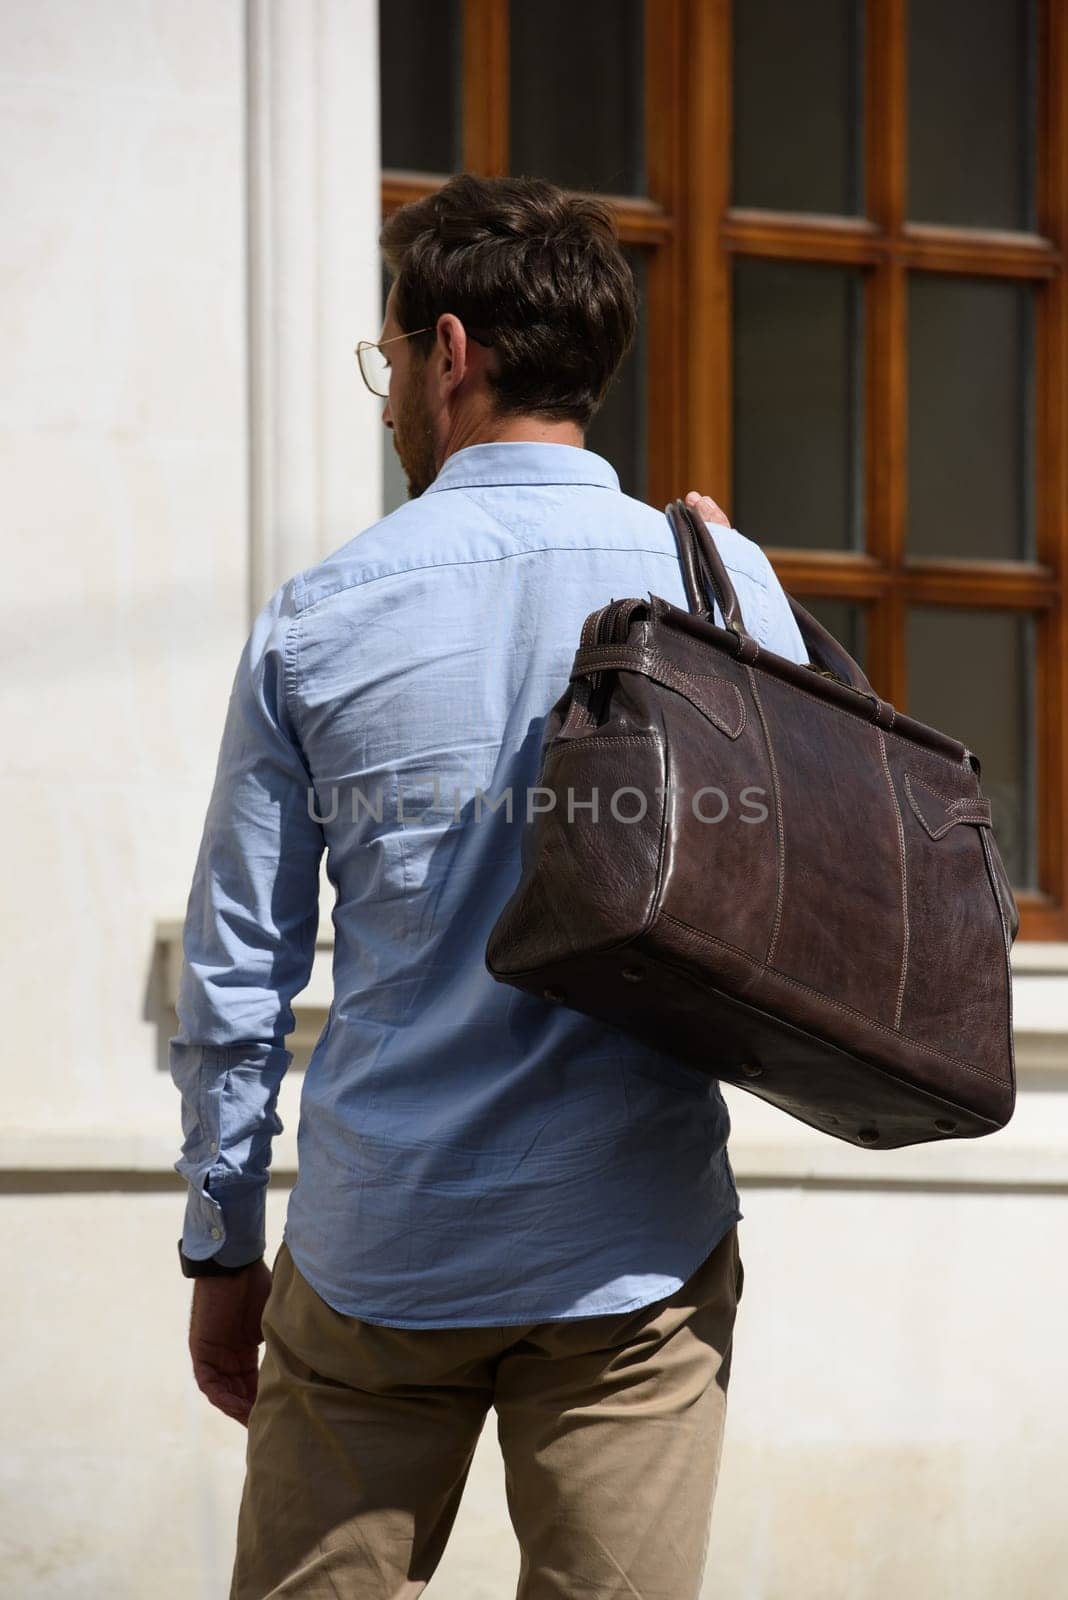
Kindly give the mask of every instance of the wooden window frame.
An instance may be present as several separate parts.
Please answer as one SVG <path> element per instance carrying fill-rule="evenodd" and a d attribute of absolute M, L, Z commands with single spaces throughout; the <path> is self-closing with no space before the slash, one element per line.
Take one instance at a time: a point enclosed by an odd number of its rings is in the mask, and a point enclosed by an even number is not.
<path fill-rule="evenodd" d="M 645 197 L 598 195 L 611 203 L 622 242 L 640 249 L 646 262 L 647 408 L 647 497 L 655 504 L 665 504 L 696 482 L 685 481 L 688 350 L 693 346 L 684 308 L 687 287 L 684 212 L 690 165 L 687 148 L 687 43 L 694 0 L 645 0 L 645 141 L 648 191 Z M 462 158 L 464 170 L 482 175 L 504 174 L 509 171 L 509 0 L 463 0 Z M 384 218 L 409 201 L 431 193 L 445 181 L 444 175 L 384 170 L 382 177 L 382 213 Z"/>
<path fill-rule="evenodd" d="M 711 160 L 694 161 L 690 173 L 689 276 L 695 347 L 704 358 L 689 369 L 689 475 L 729 505 L 731 492 L 731 264 L 734 256 L 769 257 L 867 268 L 866 427 L 866 545 L 864 553 L 767 550 L 782 581 L 791 592 L 867 602 L 870 676 L 883 696 L 906 709 L 905 612 L 910 604 L 1017 611 L 1036 617 L 1037 831 L 1039 890 L 1018 892 L 1023 939 L 1068 939 L 1068 625 L 1065 620 L 1068 574 L 1068 277 L 1064 246 L 1068 223 L 1068 17 L 1060 0 L 1038 0 L 1037 231 L 1033 234 L 920 225 L 906 221 L 907 103 L 907 0 L 866 0 L 866 217 L 856 219 L 775 213 L 730 206 L 732 55 L 730 0 L 691 5 L 689 150 L 713 153 Z M 907 555 L 907 273 L 919 269 L 1036 285 L 1036 560 L 1011 562 L 918 559 Z"/>
<path fill-rule="evenodd" d="M 865 0 L 865 111 L 866 217 L 855 218 L 762 211 L 732 205 L 732 0 L 645 0 L 647 197 L 610 196 L 623 242 L 641 248 L 647 260 L 648 498 L 658 505 L 695 486 L 731 510 L 731 267 L 735 255 L 866 268 L 865 449 L 866 544 L 863 553 L 766 548 L 785 587 L 795 593 L 866 604 L 869 674 L 882 696 L 907 709 L 904 639 L 906 608 L 914 604 L 1027 612 L 1036 618 L 1037 830 L 1039 891 L 1020 891 L 1021 939 L 1068 940 L 1068 266 L 1068 11 L 1060 0 L 1037 0 L 1038 43 L 1037 232 L 1029 233 L 931 226 L 906 221 L 907 0 Z M 1034 561 L 939 560 L 907 556 L 907 274 L 917 269 L 1036 285 L 1036 537 Z M 463 0 L 463 169 L 489 175 L 508 172 L 509 0 Z M 386 171 L 382 179 L 383 216 L 440 186 L 444 176 Z"/>

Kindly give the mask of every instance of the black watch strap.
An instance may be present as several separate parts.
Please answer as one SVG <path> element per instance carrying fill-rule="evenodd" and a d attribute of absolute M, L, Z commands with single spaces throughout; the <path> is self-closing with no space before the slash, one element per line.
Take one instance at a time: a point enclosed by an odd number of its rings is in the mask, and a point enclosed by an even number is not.
<path fill-rule="evenodd" d="M 190 1278 L 213 1276 L 234 1276 L 246 1270 L 250 1266 L 264 1259 L 263 1253 L 253 1261 L 237 1266 L 225 1266 L 213 1257 L 200 1260 L 188 1257 L 184 1252 L 181 1239 L 178 1240 L 178 1250 L 183 1276 Z"/>

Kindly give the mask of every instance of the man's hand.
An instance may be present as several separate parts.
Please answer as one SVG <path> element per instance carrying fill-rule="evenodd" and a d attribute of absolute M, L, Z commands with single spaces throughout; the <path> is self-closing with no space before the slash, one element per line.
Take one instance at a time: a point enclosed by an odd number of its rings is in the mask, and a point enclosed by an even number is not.
<path fill-rule="evenodd" d="M 714 523 L 730 527 L 730 520 L 717 504 L 709 497 L 701 494 L 697 491 L 689 491 L 685 497 L 685 503 L 697 512 L 708 523 Z"/>
<path fill-rule="evenodd" d="M 214 1406 L 246 1426 L 257 1391 L 262 1314 L 271 1289 L 272 1271 L 262 1259 L 235 1276 L 200 1277 L 194 1280 L 189 1342 L 196 1384 Z"/>

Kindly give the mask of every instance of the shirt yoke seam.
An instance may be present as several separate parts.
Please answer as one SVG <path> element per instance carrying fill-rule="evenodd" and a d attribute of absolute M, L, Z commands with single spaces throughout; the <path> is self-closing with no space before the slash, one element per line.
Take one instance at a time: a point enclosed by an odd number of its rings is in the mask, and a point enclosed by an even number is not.
<path fill-rule="evenodd" d="M 530 550 L 520 550 L 497 556 L 490 556 L 454 561 L 430 562 L 368 577 L 357 577 L 315 600 L 307 601 L 298 614 L 302 620 L 319 607 L 357 588 L 366 587 L 373 583 L 425 571 L 440 570 L 472 565 L 482 565 L 552 552 L 578 552 L 600 551 L 620 554 L 637 553 L 650 554 L 670 561 L 677 567 L 678 559 L 676 553 L 642 546 L 618 546 L 581 545 L 577 546 L 540 546 Z M 724 557 L 724 565 L 737 576 L 743 577 L 767 589 L 766 575 L 754 573 L 734 565 Z"/>
<path fill-rule="evenodd" d="M 532 487 L 530 479 L 485 482 L 477 480 L 467 482 L 450 483 L 430 486 L 427 492 L 448 492 L 507 487 L 528 488 Z M 611 484 L 595 479 L 564 478 L 559 480 L 538 478 L 535 487 L 593 487 L 617 494 L 621 492 L 616 484 Z"/>

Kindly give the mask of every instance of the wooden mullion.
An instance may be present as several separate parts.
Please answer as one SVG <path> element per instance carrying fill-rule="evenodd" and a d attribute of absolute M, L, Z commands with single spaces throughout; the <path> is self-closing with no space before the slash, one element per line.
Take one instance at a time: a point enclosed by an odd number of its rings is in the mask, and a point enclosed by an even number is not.
<path fill-rule="evenodd" d="M 865 417 L 866 549 L 890 576 L 884 595 L 868 612 L 868 673 L 878 691 L 894 704 L 904 708 L 907 696 L 904 602 L 895 580 L 903 564 L 906 526 L 907 373 L 906 368 L 906 283 L 904 266 L 892 246 L 902 232 L 905 208 L 906 124 L 905 0 L 867 0 L 865 77 L 867 85 L 865 160 L 868 213 L 882 240 L 866 284 L 867 334 L 865 346 Z"/>
<path fill-rule="evenodd" d="M 641 200 L 614 199 L 622 214 L 630 205 L 637 211 L 652 210 L 662 219 L 674 219 L 678 214 L 683 187 L 683 161 L 685 149 L 685 115 L 684 92 L 680 87 L 680 74 L 685 55 L 685 0 L 645 0 L 644 30 L 645 66 L 644 138 L 646 155 L 647 197 Z"/>
<path fill-rule="evenodd" d="M 819 550 L 805 550 L 767 545 L 764 549 L 784 587 L 792 592 L 868 602 L 882 598 L 888 592 L 891 578 L 871 557 L 860 554 Z"/>
<path fill-rule="evenodd" d="M 1004 278 L 1047 279 L 1054 277 L 1063 267 L 1062 253 L 1049 239 L 1030 234 L 963 229 L 911 223 L 903 227 L 901 236 L 888 244 L 888 248 L 899 257 L 906 268 Z"/>
<path fill-rule="evenodd" d="M 464 0 L 463 9 L 462 140 L 463 162 L 466 171 L 484 176 L 506 174 L 509 169 L 509 97 L 510 77 L 508 0 Z"/>
<path fill-rule="evenodd" d="M 867 112 L 865 124 L 865 157 L 868 216 L 888 239 L 900 238 L 905 221 L 906 197 L 907 121 L 906 0 L 866 0 L 866 58 Z"/>
<path fill-rule="evenodd" d="M 687 107 L 685 190 L 682 202 L 686 254 L 683 298 L 680 303 L 680 320 L 685 322 L 686 354 L 683 430 L 683 475 L 690 486 L 712 495 L 730 516 L 732 493 L 732 386 L 730 258 L 724 220 L 730 203 L 732 162 L 732 49 L 730 0 L 687 0 L 685 87 Z"/>
<path fill-rule="evenodd" d="M 1063 258 L 1058 272 L 1038 292 L 1036 342 L 1036 558 L 1055 572 L 1059 582 L 1058 600 L 1038 622 L 1035 684 L 1037 749 L 1038 878 L 1051 904 L 1021 906 L 1021 934 L 1029 938 L 1068 938 L 1068 693 L 1068 465 L 1065 458 L 1065 439 L 1068 428 L 1068 273 L 1062 263 L 1068 249 L 1068 17 L 1061 0 L 1043 0 L 1039 7 L 1038 165 L 1037 186 L 1038 228 Z"/>
<path fill-rule="evenodd" d="M 650 199 L 599 195 L 598 199 L 607 200 L 612 206 L 621 240 L 625 243 L 640 246 L 659 246 L 673 241 L 677 233 L 676 218 L 661 205 Z"/>
<path fill-rule="evenodd" d="M 895 573 L 903 567 L 905 558 L 906 502 L 907 375 L 906 364 L 906 281 L 900 263 L 889 259 L 870 272 L 866 285 L 865 412 L 866 551 L 887 569 Z"/>
<path fill-rule="evenodd" d="M 736 254 L 857 266 L 872 265 L 884 258 L 887 252 L 881 241 L 880 230 L 869 220 L 733 208 L 725 214 L 720 236 L 728 248 Z"/>
<path fill-rule="evenodd" d="M 1054 613 L 1061 597 L 1061 582 L 1051 570 L 1038 564 L 943 560 L 908 563 L 903 569 L 890 569 L 870 555 L 768 546 L 767 552 L 784 584 L 807 592 L 866 601 L 881 600 L 898 590 L 905 603 Z"/>
<path fill-rule="evenodd" d="M 1066 862 L 1065 811 L 1068 804 L 1068 654 L 1068 619 L 1063 592 L 1047 614 L 1039 619 L 1037 628 L 1035 685 L 1037 750 L 1036 769 L 1036 804 L 1038 831 L 1038 880 L 1056 906 L 1059 916 L 1057 931 L 1043 935 L 1068 940 L 1068 866 Z M 1023 929 L 1027 937 L 1040 937 L 1031 927 Z"/>
<path fill-rule="evenodd" d="M 753 256 L 857 266 L 875 266 L 892 259 L 906 269 L 1041 281 L 1055 277 L 1063 265 L 1061 253 L 1050 241 L 1037 235 L 989 232 L 903 223 L 898 234 L 888 235 L 870 220 L 738 209 L 727 212 L 721 233 L 732 252 Z"/>
<path fill-rule="evenodd" d="M 1051 609 L 1060 594 L 1060 579 L 1055 570 L 1038 563 L 961 560 L 912 559 L 895 574 L 895 580 L 909 603 L 1030 610 Z"/>
<path fill-rule="evenodd" d="M 684 408 L 685 329 L 679 312 L 684 290 L 682 247 L 676 224 L 682 196 L 685 152 L 685 102 L 679 91 L 684 57 L 684 0 L 646 0 L 644 27 L 645 82 L 644 121 L 648 195 L 644 200 L 613 200 L 620 235 L 625 242 L 646 246 L 646 326 L 648 357 L 646 382 L 647 496 L 654 505 L 662 505 L 686 491 L 682 479 Z"/>

